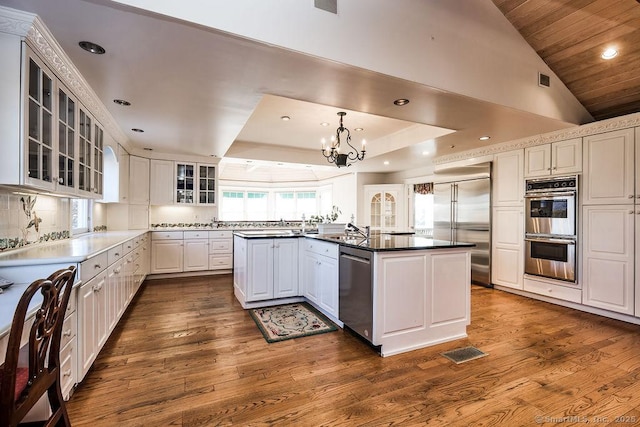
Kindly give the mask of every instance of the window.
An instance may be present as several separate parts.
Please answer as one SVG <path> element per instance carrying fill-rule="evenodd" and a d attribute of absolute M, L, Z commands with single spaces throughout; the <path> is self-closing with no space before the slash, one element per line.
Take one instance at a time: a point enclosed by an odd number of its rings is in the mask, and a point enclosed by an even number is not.
<path fill-rule="evenodd" d="M 301 219 L 303 214 L 308 218 L 312 215 L 317 215 L 318 209 L 315 191 L 308 191 L 300 192 L 291 191 L 287 192 L 275 192 L 275 202 L 274 219 L 283 219 L 288 220 Z"/>
<path fill-rule="evenodd" d="M 268 217 L 268 193 L 264 192 L 247 192 L 246 207 L 245 211 L 246 215 L 246 220 L 263 220 Z"/>
<path fill-rule="evenodd" d="M 414 211 L 415 215 L 414 224 L 416 234 L 431 236 L 433 235 L 433 218 L 434 198 L 433 194 L 424 194 L 414 193 Z"/>
<path fill-rule="evenodd" d="M 308 218 L 319 213 L 320 201 L 316 191 L 274 190 L 269 191 L 261 190 L 247 190 L 223 189 L 219 209 L 220 219 L 224 221 L 235 221 L 290 220 L 301 220 L 303 214 Z"/>
<path fill-rule="evenodd" d="M 91 205 L 90 200 L 86 199 L 71 199 L 70 207 L 71 215 L 71 222 L 72 234 L 75 235 L 90 232 L 90 228 L 91 218 L 90 219 Z"/>

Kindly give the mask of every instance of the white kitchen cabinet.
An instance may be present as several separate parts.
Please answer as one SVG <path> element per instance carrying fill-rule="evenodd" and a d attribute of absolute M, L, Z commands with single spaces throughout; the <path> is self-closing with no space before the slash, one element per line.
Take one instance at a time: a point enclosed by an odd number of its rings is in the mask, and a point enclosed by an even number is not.
<path fill-rule="evenodd" d="M 0 159 L 0 185 L 22 185 L 39 190 L 53 191 L 67 195 L 99 199 L 102 195 L 103 171 L 103 160 L 102 149 L 104 133 L 100 124 L 93 116 L 95 112 L 84 108 L 78 98 L 91 92 L 90 88 L 81 82 L 82 78 L 76 79 L 78 84 L 72 93 L 54 73 L 53 69 L 68 69 L 67 64 L 59 64 L 55 67 L 47 68 L 47 61 L 41 59 L 24 38 L 4 32 L 0 37 L 0 55 L 3 59 L 0 69 L 0 91 L 3 95 L 3 110 L 0 116 L 0 134 L 4 142 Z"/>
<path fill-rule="evenodd" d="M 75 194 L 77 190 L 77 171 L 78 149 L 77 144 L 78 116 L 78 105 L 77 101 L 63 85 L 59 83 L 58 88 L 58 113 L 57 117 L 58 127 L 58 169 L 57 176 L 56 191 L 69 194 Z"/>
<path fill-rule="evenodd" d="M 232 269 L 233 267 L 233 233 L 229 230 L 215 230 L 213 231 L 209 231 L 209 270 Z"/>
<path fill-rule="evenodd" d="M 248 239 L 246 249 L 247 262 L 246 267 L 246 302 L 284 298 L 298 295 L 298 238 L 293 238 L 276 239 Z"/>
<path fill-rule="evenodd" d="M 408 218 L 406 213 L 407 199 L 405 192 L 405 186 L 398 184 L 387 184 L 383 185 L 365 185 L 364 192 L 365 222 L 370 226 L 372 231 L 402 231 L 408 227 Z"/>
<path fill-rule="evenodd" d="M 514 206 L 512 207 L 505 206 L 493 208 L 492 245 L 492 284 L 504 286 L 516 289 L 523 289 L 524 261 L 524 206 Z"/>
<path fill-rule="evenodd" d="M 634 229 L 636 218 L 634 206 L 624 205 L 594 205 L 583 207 L 583 304 L 625 314 L 634 314 L 635 307 L 634 290 L 634 245 L 636 239 Z"/>
<path fill-rule="evenodd" d="M 118 153 L 119 175 L 119 203 L 128 203 L 129 199 L 129 184 L 130 162 L 130 156 L 122 146 L 118 145 Z"/>
<path fill-rule="evenodd" d="M 524 206 L 524 149 L 520 149 L 497 154 L 494 157 L 492 176 L 492 206 Z"/>
<path fill-rule="evenodd" d="M 183 259 L 184 255 L 183 242 L 184 241 L 183 232 L 179 231 L 169 231 L 165 232 L 152 232 L 151 269 L 151 273 L 157 274 L 166 273 L 178 273 L 183 271 Z"/>
<path fill-rule="evenodd" d="M 113 330 L 119 319 L 118 309 L 121 302 L 119 295 L 121 291 L 121 283 L 124 276 L 124 272 L 123 268 L 124 264 L 123 259 L 119 259 L 107 268 L 107 274 L 106 290 L 107 298 L 107 326 L 109 331 Z"/>
<path fill-rule="evenodd" d="M 209 205 L 213 206 L 216 205 L 217 195 L 217 178 L 216 171 L 217 169 L 215 165 L 202 164 L 198 163 L 197 165 L 198 173 L 197 180 L 198 178 L 198 204 L 203 205 Z"/>
<path fill-rule="evenodd" d="M 338 280 L 339 276 L 338 263 L 338 244 L 320 241 L 309 238 L 303 240 L 302 263 L 301 281 L 303 286 L 302 291 L 303 295 L 319 309 L 335 321 L 339 321 L 339 287 Z"/>
<path fill-rule="evenodd" d="M 237 236 L 233 236 L 233 270 L 234 294 L 239 301 L 242 302 L 246 301 L 247 279 L 247 239 Z"/>
<path fill-rule="evenodd" d="M 178 204 L 194 204 L 196 200 L 196 167 L 195 163 L 191 163 L 175 162 L 174 181 L 174 201 Z"/>
<path fill-rule="evenodd" d="M 528 178 L 575 173 L 582 172 L 582 138 L 574 138 L 574 139 L 531 147 L 526 148 L 524 152 L 525 160 L 525 167 L 524 176 Z"/>
<path fill-rule="evenodd" d="M 174 161 L 150 159 L 150 205 L 168 205 L 173 204 L 173 185 Z"/>
<path fill-rule="evenodd" d="M 208 231 L 184 231 L 184 242 L 183 247 L 184 251 L 183 256 L 183 271 L 203 271 L 209 269 L 209 246 Z"/>
<path fill-rule="evenodd" d="M 129 156 L 129 204 L 147 205 L 149 204 L 150 182 L 150 160 L 148 159 L 136 156 Z"/>
<path fill-rule="evenodd" d="M 79 364 L 79 380 L 83 379 L 96 358 L 99 351 L 106 340 L 107 335 L 106 298 L 106 288 L 107 272 L 103 271 L 82 285 L 79 290 L 79 305 L 80 309 L 79 318 L 79 339 L 80 345 Z"/>
<path fill-rule="evenodd" d="M 601 134 L 584 137 L 584 171 L 582 183 L 584 205 L 607 204 L 633 204 L 635 199 L 634 183 L 635 179 L 634 164 L 635 154 L 634 129 L 624 129 Z"/>

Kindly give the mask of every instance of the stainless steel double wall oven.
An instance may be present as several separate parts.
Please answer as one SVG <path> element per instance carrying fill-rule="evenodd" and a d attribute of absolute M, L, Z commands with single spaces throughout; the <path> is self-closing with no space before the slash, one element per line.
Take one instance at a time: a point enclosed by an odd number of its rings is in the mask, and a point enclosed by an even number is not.
<path fill-rule="evenodd" d="M 578 175 L 527 180 L 525 196 L 525 273 L 576 283 L 577 204 Z"/>

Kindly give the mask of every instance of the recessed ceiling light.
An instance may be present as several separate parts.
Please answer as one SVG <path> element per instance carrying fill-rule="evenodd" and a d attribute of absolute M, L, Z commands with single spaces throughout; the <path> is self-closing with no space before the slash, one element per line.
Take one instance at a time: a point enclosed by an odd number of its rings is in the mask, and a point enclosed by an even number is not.
<path fill-rule="evenodd" d="M 396 99 L 394 102 L 395 105 L 399 106 L 403 106 L 409 103 L 410 101 L 407 99 Z"/>
<path fill-rule="evenodd" d="M 131 129 L 133 132 L 142 133 L 144 132 L 144 130 L 137 128 L 133 128 Z"/>
<path fill-rule="evenodd" d="M 492 137 L 488 136 L 481 136 L 479 139 L 479 140 L 484 141 L 488 140 Z"/>
<path fill-rule="evenodd" d="M 610 47 L 610 48 L 605 49 L 601 55 L 601 58 L 608 60 L 613 58 L 617 56 L 618 52 L 615 48 Z"/>
<path fill-rule="evenodd" d="M 321 122 L 320 125 L 324 127 L 329 126 L 329 123 L 327 122 Z"/>
<path fill-rule="evenodd" d="M 427 151 L 424 151 L 423 150 L 422 155 L 428 155 L 431 154 Z"/>
<path fill-rule="evenodd" d="M 383 164 L 385 165 L 389 165 L 390 162 L 388 161 L 384 161 Z"/>
<path fill-rule="evenodd" d="M 122 99 L 115 99 L 112 101 L 118 105 L 125 106 L 130 106 L 131 104 L 130 102 Z"/>
<path fill-rule="evenodd" d="M 282 121 L 289 121 L 290 119 L 290 117 L 285 115 L 280 117 Z"/>
<path fill-rule="evenodd" d="M 364 130 L 363 128 L 359 127 L 357 128 L 355 128 L 354 131 L 360 132 Z"/>
<path fill-rule="evenodd" d="M 79 46 L 83 49 L 91 53 L 96 54 L 103 54 L 107 51 L 101 46 L 92 42 L 86 41 L 81 41 L 80 43 L 79 41 Z"/>

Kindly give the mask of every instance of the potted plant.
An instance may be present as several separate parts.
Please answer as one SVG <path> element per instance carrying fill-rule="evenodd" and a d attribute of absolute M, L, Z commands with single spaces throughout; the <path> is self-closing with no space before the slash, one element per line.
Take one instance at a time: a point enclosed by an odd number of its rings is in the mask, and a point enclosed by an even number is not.
<path fill-rule="evenodd" d="M 318 233 L 321 234 L 333 234 L 340 233 L 344 232 L 346 225 L 345 223 L 334 223 L 337 219 L 341 212 L 339 208 L 334 205 L 331 212 L 325 215 L 312 215 L 309 219 L 309 223 L 317 225 Z"/>

